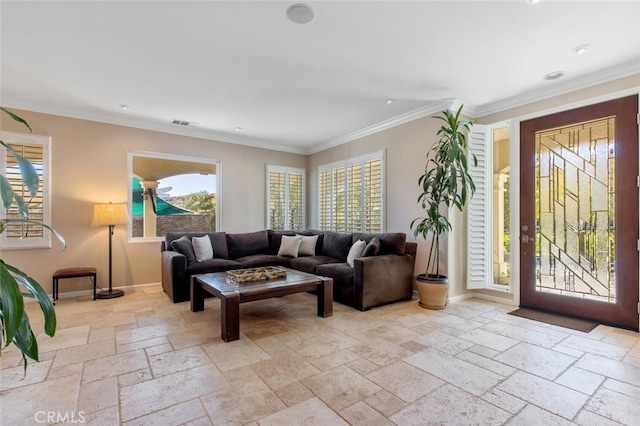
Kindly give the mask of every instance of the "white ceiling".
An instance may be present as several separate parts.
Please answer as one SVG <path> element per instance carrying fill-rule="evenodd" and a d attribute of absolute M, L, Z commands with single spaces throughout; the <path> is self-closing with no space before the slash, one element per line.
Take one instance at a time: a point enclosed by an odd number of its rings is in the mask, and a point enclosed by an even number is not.
<path fill-rule="evenodd" d="M 293 1 L 83 1 L 1 2 L 1 105 L 301 153 L 315 152 L 379 129 L 446 108 L 456 98 L 470 116 L 479 116 L 574 89 L 640 72 L 640 1 L 571 1 L 543 0 L 533 5 L 524 0 L 482 1 L 331 1 L 303 0 L 315 10 L 315 20 L 306 26 L 289 22 L 284 13 Z M 563 79 L 543 81 L 544 74 L 560 70 L 567 72 Z M 573 54 L 572 48 L 586 43 L 591 47 L 582 55 Z M 193 127 L 172 125 L 174 119 L 199 123 Z"/>

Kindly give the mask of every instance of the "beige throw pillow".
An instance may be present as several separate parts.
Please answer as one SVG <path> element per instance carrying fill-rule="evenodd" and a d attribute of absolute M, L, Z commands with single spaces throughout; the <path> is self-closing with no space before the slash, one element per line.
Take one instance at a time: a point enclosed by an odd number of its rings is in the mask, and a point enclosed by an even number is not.
<path fill-rule="evenodd" d="M 314 236 L 302 236 L 302 237 L 298 252 L 298 255 L 303 256 L 301 255 L 314 256 L 316 253 L 316 246 L 318 238 L 318 234 Z"/>
<path fill-rule="evenodd" d="M 357 240 L 352 246 L 349 251 L 347 258 L 347 262 L 352 268 L 354 265 L 354 259 L 362 257 L 362 255 L 366 246 L 366 242 L 362 240 Z"/>
<path fill-rule="evenodd" d="M 279 256 L 284 256 L 297 257 L 301 241 L 302 241 L 302 236 L 289 236 L 283 235 L 281 240 L 281 244 L 278 253 Z"/>
<path fill-rule="evenodd" d="M 200 262 L 214 258 L 213 257 L 213 250 L 212 246 L 211 241 L 208 235 L 201 237 L 192 237 L 192 243 L 196 261 Z"/>

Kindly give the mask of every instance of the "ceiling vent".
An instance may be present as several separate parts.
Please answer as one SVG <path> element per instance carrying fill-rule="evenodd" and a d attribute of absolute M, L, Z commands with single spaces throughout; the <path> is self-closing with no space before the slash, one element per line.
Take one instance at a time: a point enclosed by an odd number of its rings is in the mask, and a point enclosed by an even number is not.
<path fill-rule="evenodd" d="M 186 121 L 184 120 L 174 119 L 173 121 L 172 119 L 172 124 L 183 126 L 188 126 L 192 127 L 197 125 L 198 123 Z"/>

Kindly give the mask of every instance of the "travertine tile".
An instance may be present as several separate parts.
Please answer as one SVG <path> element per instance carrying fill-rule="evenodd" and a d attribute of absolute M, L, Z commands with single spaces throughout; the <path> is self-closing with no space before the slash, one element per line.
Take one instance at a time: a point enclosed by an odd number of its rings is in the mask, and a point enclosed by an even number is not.
<path fill-rule="evenodd" d="M 264 360 L 272 358 L 253 342 L 242 335 L 240 339 L 236 341 L 226 343 L 220 339 L 213 343 L 203 345 L 203 348 L 221 371 L 225 371 L 257 363 Z"/>
<path fill-rule="evenodd" d="M 570 356 L 558 353 L 552 350 L 525 343 L 520 343 L 493 358 L 495 360 L 550 380 L 554 380 L 559 375 L 567 369 L 576 359 Z"/>
<path fill-rule="evenodd" d="M 334 426 L 349 425 L 344 421 L 338 415 L 317 398 L 314 397 L 293 406 L 261 419 L 257 422 L 261 426 L 272 426 L 293 425 L 295 424 L 309 426 L 325 426 L 330 425 Z"/>
<path fill-rule="evenodd" d="M 89 296 L 62 300 L 56 307 L 59 327 L 53 339 L 39 334 L 41 363 L 30 363 L 26 378 L 20 382 L 23 361 L 14 345 L 3 350 L 0 365 L 0 424 L 35 424 L 34 411 L 50 409 L 67 416 L 83 416 L 85 424 L 103 426 L 121 424 L 179 424 L 195 426 L 226 424 L 327 424 L 431 424 L 575 424 L 583 426 L 636 425 L 640 395 L 640 341 L 638 333 L 602 325 L 586 334 L 508 315 L 514 307 L 475 299 L 462 300 L 439 312 L 420 308 L 415 301 L 392 304 L 363 312 L 335 303 L 333 318 L 315 317 L 316 296 L 304 293 L 242 305 L 240 341 L 225 343 L 220 338 L 220 300 L 206 299 L 204 312 L 191 313 L 188 302 L 173 304 L 158 285 L 128 292 L 124 298 L 93 302 Z M 41 316 L 34 302 L 34 330 L 42 330 Z"/>
<path fill-rule="evenodd" d="M 189 370 L 150 380 L 133 385 L 120 388 L 120 395 L 121 417 L 123 421 L 128 421 L 194 398 L 203 396 L 229 386 L 227 382 L 217 370 L 212 369 L 208 366 L 201 366 Z"/>
<path fill-rule="evenodd" d="M 450 355 L 454 355 L 474 345 L 472 342 L 438 331 L 434 331 L 423 335 L 412 340 L 428 348 L 433 348 Z"/>
<path fill-rule="evenodd" d="M 591 354 L 598 355 L 617 360 L 621 360 L 629 350 L 629 348 L 599 341 L 579 336 L 573 335 L 561 342 L 562 346 L 586 352 Z"/>
<path fill-rule="evenodd" d="M 55 368 L 84 361 L 94 360 L 115 354 L 115 343 L 112 341 L 101 341 L 80 346 L 69 348 L 61 349 L 56 352 L 55 359 L 52 367 Z"/>
<path fill-rule="evenodd" d="M 316 374 L 320 372 L 317 368 L 301 357 L 295 354 L 280 357 L 260 362 L 251 367 L 271 389 L 279 389 L 287 385 Z"/>
<path fill-rule="evenodd" d="M 467 426 L 471 424 L 492 426 L 502 424 L 508 420 L 511 414 L 460 389 L 450 385 L 445 385 L 391 416 L 390 419 L 398 425 L 418 425 L 441 424 L 445 418 L 447 425 L 453 425 Z"/>
<path fill-rule="evenodd" d="M 296 382 L 291 384 L 287 385 L 282 388 L 275 390 L 275 394 L 288 406 L 294 405 L 313 397 L 313 393 L 300 382 Z"/>
<path fill-rule="evenodd" d="M 303 380 L 301 382 L 330 407 L 337 412 L 355 403 L 372 395 L 381 390 L 379 386 L 344 366 L 341 366 L 336 368 L 313 376 Z"/>
<path fill-rule="evenodd" d="M 640 417 L 640 400 L 608 389 L 599 389 L 587 403 L 585 409 L 606 418 L 613 420 L 626 425 L 638 424 Z"/>
<path fill-rule="evenodd" d="M 174 373 L 207 364 L 211 364 L 211 360 L 201 347 L 195 346 L 173 351 L 166 351 L 156 355 L 148 356 L 148 361 L 154 376 L 157 377 Z M 210 368 L 215 371 L 215 366 L 211 365 Z"/>
<path fill-rule="evenodd" d="M 117 406 L 118 402 L 118 385 L 116 376 L 109 378 L 89 383 L 81 384 L 79 397 L 77 407 L 79 411 L 90 413 L 108 408 Z"/>
<path fill-rule="evenodd" d="M 470 363 L 431 349 L 407 357 L 404 361 L 430 374 L 459 387 L 475 395 L 479 396 L 500 382 L 504 378 L 495 373 Z"/>
<path fill-rule="evenodd" d="M 445 382 L 415 367 L 400 361 L 380 369 L 366 376 L 370 380 L 407 402 L 413 402 L 423 396 L 446 383 Z"/>
<path fill-rule="evenodd" d="M 518 343 L 517 340 L 484 330 L 481 327 L 480 329 L 476 329 L 458 336 L 460 338 L 489 348 L 500 352 L 509 349 Z"/>
<path fill-rule="evenodd" d="M 559 416 L 544 410 L 534 405 L 527 405 L 526 407 L 510 420 L 507 424 L 510 426 L 520 426 L 543 425 L 566 426 L 570 426 L 574 424 L 572 422 Z"/>
<path fill-rule="evenodd" d="M 364 400 L 370 407 L 375 407 L 377 411 L 388 417 L 397 412 L 409 404 L 390 393 L 384 389 L 364 399 Z"/>
<path fill-rule="evenodd" d="M 582 407 L 587 400 L 588 396 L 544 379 L 522 371 L 518 371 L 498 385 L 498 389 L 517 397 L 567 419 L 572 419 Z"/>
<path fill-rule="evenodd" d="M 204 396 L 200 398 L 209 415 L 215 424 L 236 425 L 242 425 L 280 411 L 286 408 L 285 404 L 263 383 L 257 382 L 250 386 L 241 387 L 235 386 L 231 386 Z"/>
<path fill-rule="evenodd" d="M 482 395 L 482 399 L 495 405 L 513 414 L 518 413 L 526 404 L 526 402 L 507 393 L 495 388 L 494 388 Z"/>
<path fill-rule="evenodd" d="M 361 425 L 364 426 L 394 426 L 394 424 L 385 417 L 364 402 L 360 401 L 343 410 L 339 413 L 343 418 L 347 420 L 350 425 L 357 426 Z"/>
<path fill-rule="evenodd" d="M 555 380 L 556 383 L 563 385 L 567 387 L 589 395 L 592 395 L 604 380 L 603 376 L 588 371 L 573 367 L 571 367 Z"/>
<path fill-rule="evenodd" d="M 89 382 L 109 377 L 119 376 L 119 375 L 142 369 L 148 366 L 147 360 L 143 350 L 129 352 L 108 356 L 86 362 L 83 372 L 83 383 Z"/>
<path fill-rule="evenodd" d="M 350 351 L 365 359 L 366 359 L 379 366 L 384 366 L 390 364 L 411 354 L 411 351 L 408 350 L 384 340 L 378 340 L 380 339 L 358 344 L 350 348 Z"/>
<path fill-rule="evenodd" d="M 635 366 L 622 362 L 596 355 L 586 354 L 576 362 L 575 367 L 583 369 L 636 386 L 640 386 L 640 367 Z"/>
<path fill-rule="evenodd" d="M 44 381 L 48 374 L 52 363 L 49 359 L 49 361 L 35 362 L 29 362 L 26 374 L 23 365 L 19 366 L 0 370 L 0 391 L 2 391 L 18 387 L 25 386 Z"/>
<path fill-rule="evenodd" d="M 64 377 L 3 391 L 0 400 L 0 425 L 28 425 L 37 424 L 36 415 L 41 412 L 45 413 L 50 411 L 63 414 L 77 414 L 76 405 L 80 383 L 80 375 L 70 375 Z"/>
<path fill-rule="evenodd" d="M 207 414 L 202 404 L 199 399 L 195 399 L 166 408 L 124 423 L 125 426 L 140 426 L 155 425 L 170 426 L 183 424 L 205 417 Z"/>

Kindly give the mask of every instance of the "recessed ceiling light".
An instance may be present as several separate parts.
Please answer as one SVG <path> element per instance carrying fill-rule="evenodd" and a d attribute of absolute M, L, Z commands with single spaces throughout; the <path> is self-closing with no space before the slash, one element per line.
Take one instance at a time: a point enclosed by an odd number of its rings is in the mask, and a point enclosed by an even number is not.
<path fill-rule="evenodd" d="M 524 0 L 528 3 L 534 5 L 532 4 L 536 4 L 541 0 Z"/>
<path fill-rule="evenodd" d="M 294 4 L 289 7 L 286 12 L 287 17 L 293 22 L 299 24 L 307 24 L 313 21 L 315 17 L 315 13 L 311 7 L 305 4 Z"/>
<path fill-rule="evenodd" d="M 126 110 L 125 111 L 129 109 L 129 106 L 124 104 L 120 104 L 119 106 L 122 110 Z"/>
<path fill-rule="evenodd" d="M 574 53 L 578 55 L 583 55 L 581 54 L 585 53 L 589 46 L 590 45 L 579 45 L 572 49 Z"/>
<path fill-rule="evenodd" d="M 545 75 L 543 77 L 544 80 L 555 80 L 560 78 L 564 76 L 566 72 L 562 71 L 554 71 L 556 72 L 552 72 Z"/>
<path fill-rule="evenodd" d="M 239 132 L 243 129 L 240 127 L 235 127 L 235 131 L 238 132 Z"/>
<path fill-rule="evenodd" d="M 395 101 L 392 99 L 387 99 L 386 102 L 387 104 L 391 104 Z"/>

